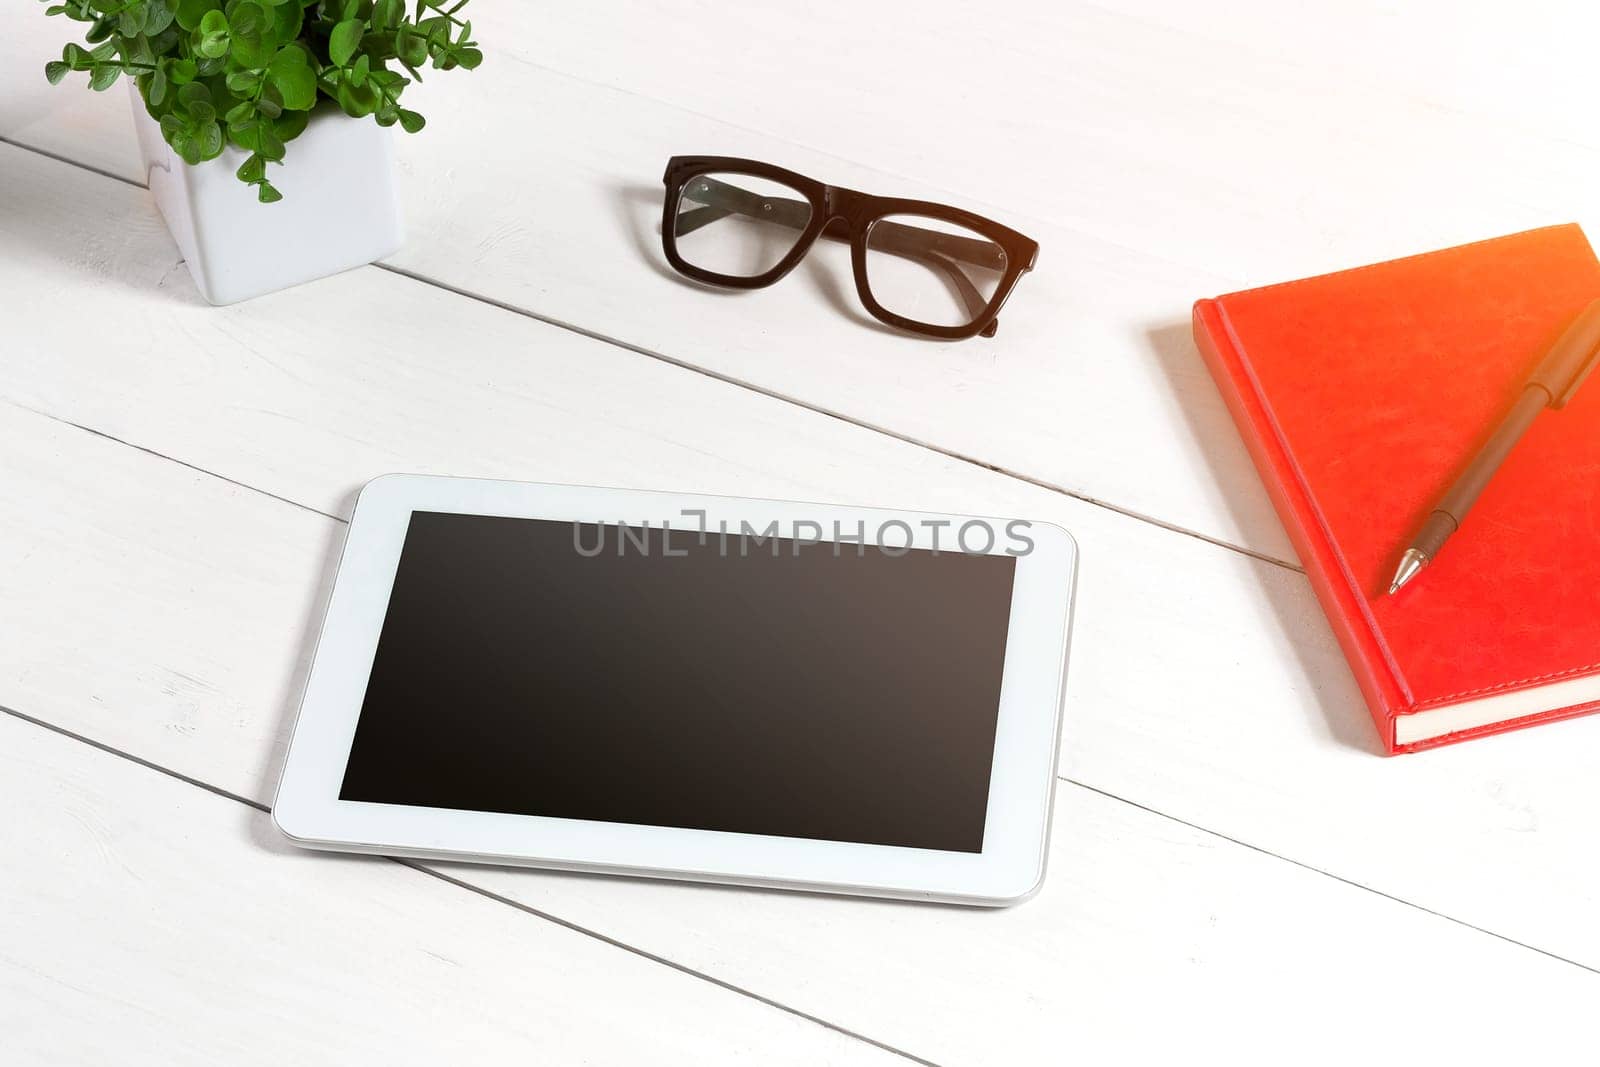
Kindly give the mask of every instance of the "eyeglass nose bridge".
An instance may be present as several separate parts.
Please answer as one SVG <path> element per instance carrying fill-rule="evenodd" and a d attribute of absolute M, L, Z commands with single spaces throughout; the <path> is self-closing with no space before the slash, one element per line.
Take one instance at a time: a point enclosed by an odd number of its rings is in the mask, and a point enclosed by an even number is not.
<path fill-rule="evenodd" d="M 824 199 L 826 220 L 820 235 L 836 240 L 849 241 L 863 229 L 868 213 L 870 198 L 865 194 L 853 190 L 837 187 L 828 187 Z"/>
<path fill-rule="evenodd" d="M 842 215 L 834 215 L 829 217 L 821 232 L 822 237 L 849 242 L 855 227 L 850 219 Z"/>

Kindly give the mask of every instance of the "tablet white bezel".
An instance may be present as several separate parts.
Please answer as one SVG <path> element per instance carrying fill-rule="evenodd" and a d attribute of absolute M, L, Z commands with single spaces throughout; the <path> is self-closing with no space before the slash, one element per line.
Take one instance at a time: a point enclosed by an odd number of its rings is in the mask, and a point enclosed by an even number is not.
<path fill-rule="evenodd" d="M 781 537 L 808 536 L 831 542 L 835 524 L 851 536 L 863 525 L 868 546 L 888 524 L 883 543 L 923 548 L 951 549 L 953 534 L 974 517 L 804 503 L 413 475 L 387 475 L 367 484 L 357 502 L 274 804 L 273 817 L 283 833 L 306 847 L 396 854 L 986 904 L 1012 903 L 1031 894 L 1042 880 L 1050 817 L 1077 551 L 1069 534 L 1054 525 L 1032 521 L 1024 529 L 1034 548 L 1017 557 L 983 852 L 969 853 L 532 816 L 342 801 L 338 795 L 408 524 L 414 510 L 584 522 L 672 525 L 674 538 L 701 520 L 685 513 L 704 511 L 707 529 L 765 529 L 775 520 Z M 1008 520 L 985 518 L 995 531 L 993 555 L 1006 552 Z"/>

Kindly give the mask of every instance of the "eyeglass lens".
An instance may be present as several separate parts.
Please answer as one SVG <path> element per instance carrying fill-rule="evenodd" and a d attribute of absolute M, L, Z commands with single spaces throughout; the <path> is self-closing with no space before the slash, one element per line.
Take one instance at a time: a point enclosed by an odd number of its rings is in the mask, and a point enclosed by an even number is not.
<path fill-rule="evenodd" d="M 1006 271 L 1008 261 L 1003 247 L 962 224 L 926 216 L 901 214 L 881 218 L 872 224 L 866 238 L 868 290 L 883 308 L 904 318 L 932 326 L 959 327 L 974 322 L 991 303 Z"/>
<path fill-rule="evenodd" d="M 773 269 L 795 248 L 812 216 L 812 207 L 801 192 L 773 180 L 739 174 L 709 173 L 690 178 L 681 194 L 674 219 L 674 234 L 679 255 L 693 266 L 728 277 L 757 277 Z"/>

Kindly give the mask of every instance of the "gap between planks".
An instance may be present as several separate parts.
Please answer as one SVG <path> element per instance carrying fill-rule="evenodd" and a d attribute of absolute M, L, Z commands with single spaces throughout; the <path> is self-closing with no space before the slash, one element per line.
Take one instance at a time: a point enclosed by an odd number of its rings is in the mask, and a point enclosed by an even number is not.
<path fill-rule="evenodd" d="M 695 979 L 699 980 L 925 1067 L 942 1067 L 939 1064 L 735 984 L 573 922 L 431 868 L 421 862 L 399 857 L 372 855 L 372 859 L 397 865 L 579 934 Z M 164 766 L 142 757 L 4 705 L 0 705 L 0 713 L 202 790 L 222 799 L 242 805 L 264 814 L 271 814 L 268 805 Z"/>
<path fill-rule="evenodd" d="M 1148 516 L 982 460 L 796 399 L 754 383 L 690 364 L 677 358 L 537 313 L 404 269 L 378 263 L 373 266 L 400 277 L 601 342 L 727 384 L 933 452 L 942 456 L 1290 571 L 1304 573 L 1298 565 Z M 1436 910 L 1069 777 L 1058 774 L 1058 780 L 1257 853 L 1331 879 L 1476 932 L 1598 975 L 1599 969 Z M 679 964 L 411 862 L 390 860 L 671 967 L 919 1063 L 930 1062 Z M 8 401 L 11 405 L 90 434 L 296 508 L 348 525 L 349 520 L 58 415 Z M 264 805 L 0 705 L 0 710 L 219 795 L 264 811 L 270 810 Z M 0 135 L 1 143 L 138 188 L 146 188 L 142 183 Z"/>
<path fill-rule="evenodd" d="M 1056 781 L 1177 824 L 1267 858 L 1276 860 L 1450 923 L 1591 973 L 1600 974 L 1597 968 L 1308 863 L 1139 802 L 1060 773 Z M 422 862 L 394 857 L 381 857 L 524 912 L 724 988 L 918 1063 L 939 1066 L 915 1055 L 682 964 L 425 866 Z M 258 811 L 270 814 L 270 806 L 2 704 L 1 712 Z M 347 526 L 349 520 L 257 488 L 159 452 L 45 412 L 6 401 L 9 405 L 20 409 L 220 481 Z"/>
<path fill-rule="evenodd" d="M 775 390 L 746 379 L 735 377 L 580 325 L 549 316 L 407 269 L 376 261 L 370 266 L 487 306 L 620 348 L 629 352 L 835 420 L 1055 494 L 1059 495 L 1280 568 L 1303 574 L 1305 570 L 1297 563 L 1267 554 L 1124 507 L 1033 476 L 987 462 L 979 458 Z M 137 188 L 148 188 L 143 183 L 1 135 L 3 144 Z M 141 447 L 131 442 L 110 438 L 135 448 Z M 78 428 L 96 432 L 88 427 L 70 423 Z"/>

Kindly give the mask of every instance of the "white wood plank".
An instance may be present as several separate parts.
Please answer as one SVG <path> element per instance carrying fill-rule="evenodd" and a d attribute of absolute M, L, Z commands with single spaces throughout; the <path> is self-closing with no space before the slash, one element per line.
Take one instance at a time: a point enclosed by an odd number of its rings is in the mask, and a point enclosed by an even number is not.
<path fill-rule="evenodd" d="M 145 182 L 135 131 L 127 114 L 128 102 L 124 89 L 95 94 L 80 85 L 50 86 L 43 77 L 43 63 L 58 57 L 67 40 L 79 40 L 60 18 L 43 18 L 43 7 L 9 19 L 8 32 L 0 46 L 8 66 L 15 64 L 17 68 L 4 75 L 0 95 L 0 138 L 31 146 L 132 181 Z"/>
<path fill-rule="evenodd" d="M 1116 506 L 1284 559 L 1294 557 L 1188 335 L 1194 298 L 1577 217 L 1600 233 L 1590 177 L 1600 169 L 1600 137 L 1576 142 L 1362 82 L 1329 84 L 1324 65 L 1369 22 L 1319 43 L 1284 27 L 1286 41 L 1244 46 L 1075 3 L 1013 2 L 987 6 L 907 0 L 865 8 L 760 5 L 735 12 L 694 0 L 665 5 L 612 0 L 573 11 L 513 4 L 482 26 L 507 41 L 506 62 L 430 89 L 441 97 L 436 146 L 405 143 L 417 237 L 393 261 L 426 276 L 597 331 Z M 994 342 L 951 347 L 861 328 L 841 249 L 827 248 L 804 275 L 757 297 L 714 298 L 637 268 L 641 258 L 657 263 L 658 170 L 666 155 L 701 150 L 753 155 L 860 188 L 957 201 L 1011 222 L 1041 240 L 1040 266 L 1020 285 Z M 1521 110 L 1556 109 L 1590 126 L 1586 95 L 1541 92 L 1550 63 L 1518 49 Z M 527 135 L 541 147 L 533 159 L 519 143 L 497 146 L 479 99 L 540 102 Z M 1460 47 L 1503 63 L 1505 30 L 1469 19 L 1479 32 Z M 609 95 L 547 75 L 549 67 L 618 88 Z M 526 175 L 526 196 L 501 196 L 509 173 Z M 439 170 L 431 152 L 482 163 Z M 1279 58 L 1292 45 L 1307 54 L 1302 63 Z M 985 88 L 1004 85 L 1004 106 Z"/>
<path fill-rule="evenodd" d="M 372 269 L 220 312 L 185 302 L 186 285 L 159 230 L 134 230 L 108 251 L 95 236 L 138 209 L 143 193 L 29 154 L 6 150 L 32 214 L 0 218 L 0 240 L 19 252 L 0 263 L 0 288 L 15 295 L 10 366 L 0 397 L 104 431 L 332 514 L 343 514 L 357 485 L 379 472 L 409 470 L 1037 516 L 1073 529 L 1085 555 L 1062 769 L 1075 779 L 1549 950 L 1600 966 L 1600 930 L 1592 921 L 1600 870 L 1592 842 L 1600 797 L 1588 755 L 1600 718 L 1568 723 L 1399 761 L 1373 759 L 1373 732 L 1347 669 L 1301 576 L 504 312 Z M 92 713 L 75 672 L 61 671 L 29 691 L 64 714 Z M 255 776 L 268 773 L 258 749 L 199 745 L 184 771 L 204 775 L 213 760 L 244 758 Z M 286 701 L 290 684 L 263 661 L 251 681 Z M 171 655 L 166 642 L 127 654 L 129 667 Z M 96 316 L 84 319 L 76 293 L 95 289 Z M 33 616 L 61 613 L 44 588 Z M 309 579 L 290 584 L 306 617 Z M 21 534 L 17 543 L 36 553 L 43 538 Z M 96 603 L 92 584 L 67 603 Z M 45 574 L 74 573 L 70 555 Z M 72 470 L 53 470 L 48 479 L 72 482 Z"/>
<path fill-rule="evenodd" d="M 1278 60 L 1307 74 L 1318 73 L 1330 81 L 1367 86 L 1406 102 L 1472 116 L 1593 147 L 1600 143 L 1586 98 L 1587 43 L 1600 25 L 1600 12 L 1561 0 L 1536 0 L 1520 5 L 1512 15 L 1503 5 L 1432 0 L 1398 5 L 1382 0 L 1356 0 L 1335 6 L 1308 4 L 1288 6 L 1267 0 L 1230 0 L 1224 5 L 1187 5 L 1165 0 L 1097 0 L 1096 6 L 1136 19 L 1139 29 L 1150 23 L 1200 42 L 1219 42 L 1232 50 Z"/>
<path fill-rule="evenodd" d="M 520 59 L 996 204 L 1223 275 L 1267 281 L 1340 265 L 1383 246 L 1406 249 L 1541 208 L 1597 217 L 1581 181 L 1599 146 L 1586 79 L 1588 43 L 1600 29 L 1600 11 L 1557 0 L 1520 5 L 1513 17 L 1498 5 L 1429 0 L 1398 6 L 1377 0 L 1334 6 L 1239 0 L 1197 6 L 1172 0 L 1102 0 L 1094 3 L 999 0 L 978 13 L 958 0 L 888 0 L 862 8 L 754 4 L 732 13 L 706 0 L 601 0 L 574 11 L 522 4 L 501 13 L 501 45 Z"/>
<path fill-rule="evenodd" d="M 0 715 L 0 835 L 8 873 L 0 882 L 0 1019 L 7 1062 L 19 1064 L 283 1064 L 537 1062 L 629 1064 L 670 1063 L 906 1064 L 906 1058 L 386 860 L 310 855 L 284 843 L 265 814 L 8 715 Z"/>
<path fill-rule="evenodd" d="M 1000 365 L 970 374 L 947 353 L 869 336 L 842 320 L 829 327 L 815 290 L 766 294 L 758 307 L 660 288 L 625 288 L 639 261 L 631 253 L 575 268 L 571 250 L 582 246 L 611 203 L 591 191 L 596 183 L 660 171 L 650 152 L 719 149 L 780 156 L 798 166 L 870 188 L 886 188 L 880 175 L 628 97 L 562 90 L 563 82 L 536 71 L 521 82 L 494 82 L 484 97 L 482 79 L 431 110 L 435 120 L 424 139 L 404 144 L 413 218 L 432 228 L 427 251 L 463 249 L 461 276 L 496 277 L 502 292 L 540 312 L 655 345 L 683 359 L 739 368 L 739 375 L 816 398 L 838 388 L 845 398 L 832 405 L 918 436 L 916 426 L 932 427 L 935 442 L 1022 469 L 1103 498 L 1271 551 L 1274 531 L 1210 394 L 1183 337 L 1181 310 L 1189 297 L 1219 288 L 1193 271 L 1217 271 L 1221 279 L 1262 281 L 1561 218 L 1584 217 L 1594 160 L 1588 148 L 1550 144 L 1535 133 L 1554 128 L 1530 113 L 1562 98 L 1542 91 L 1544 71 L 1527 60 L 1526 44 L 1495 30 L 1498 66 L 1508 53 L 1525 57 L 1482 79 L 1491 66 L 1459 46 L 1455 51 L 1478 84 L 1519 84 L 1500 106 L 1522 126 L 1487 123 L 1450 100 L 1399 98 L 1357 76 L 1363 68 L 1335 63 L 1332 79 L 1315 66 L 1371 48 L 1426 56 L 1416 45 L 1421 32 L 1455 34 L 1459 25 L 1484 26 L 1480 9 L 1442 19 L 1419 4 L 1409 32 L 1385 35 L 1388 24 L 1353 20 L 1347 29 L 1323 24 L 1299 40 L 1258 34 L 1234 48 L 1240 19 L 1217 17 L 1199 33 L 1150 34 L 1141 23 L 1094 21 L 1065 38 L 1039 30 L 1018 46 L 1052 49 L 1052 79 L 1072 78 L 1062 89 L 1030 95 L 1042 108 L 1073 109 L 1062 125 L 1027 117 L 985 146 L 985 153 L 934 158 L 924 155 L 934 141 L 916 128 L 920 110 L 859 151 L 844 141 L 852 127 L 834 124 L 816 144 L 925 181 L 969 189 L 975 195 L 1048 214 L 1058 208 L 1022 199 L 1021 178 L 1077 212 L 1065 222 L 1112 241 L 1103 263 L 1082 259 L 1078 237 L 1066 230 L 1066 244 L 1044 231 L 1047 264 L 1062 246 L 1079 261 L 1070 316 L 1094 327 L 1079 334 L 1053 320 L 1037 327 L 1055 346 L 1035 357 L 1036 347 L 981 350 L 978 359 Z M 1196 546 L 1170 547 L 1168 540 L 1066 508 L 1062 512 L 1084 540 L 1091 565 L 1084 594 L 1095 615 L 1092 655 L 1080 641 L 1067 753 L 1068 772 L 1246 838 L 1547 945 L 1594 960 L 1594 870 L 1588 860 L 1596 807 L 1583 765 L 1591 724 L 1552 728 L 1420 759 L 1383 763 L 1358 751 L 1367 736 L 1353 690 L 1299 581 L 1236 560 L 1222 565 Z M 345 390 L 316 400 L 294 388 L 279 391 L 277 414 L 301 422 L 266 434 L 256 443 L 229 438 L 255 433 L 271 416 L 234 411 L 215 418 L 189 405 L 235 401 L 277 374 L 227 335 L 255 344 L 256 320 L 176 314 L 169 303 L 142 309 L 147 293 L 176 262 L 141 256 L 141 235 L 69 239 L 73 226 L 57 222 L 53 230 L 10 230 L 72 259 L 67 277 L 31 266 L 42 286 L 108 281 L 119 294 L 111 309 L 160 331 L 189 330 L 223 355 L 210 361 L 182 351 L 176 360 L 154 344 L 129 366 L 88 365 L 88 373 L 107 375 L 109 384 L 97 392 L 69 378 L 84 366 L 71 362 L 20 386 L 22 394 L 144 439 L 164 439 L 186 457 L 226 460 L 223 469 L 319 500 L 335 500 L 359 479 L 395 461 L 464 473 L 498 471 L 526 476 L 603 480 L 640 485 L 682 484 L 686 470 L 733 491 L 800 494 L 789 485 L 823 485 L 831 498 L 883 502 L 884 485 L 933 507 L 976 507 L 980 499 L 1031 505 L 1034 497 L 980 488 L 943 467 L 833 433 L 810 436 L 806 422 L 773 416 L 776 428 L 796 434 L 796 448 L 771 455 L 769 469 L 745 470 L 709 462 L 703 477 L 692 454 L 692 432 L 678 432 L 640 397 L 661 386 L 653 377 L 627 400 L 605 395 L 606 388 L 630 375 L 561 373 L 544 361 L 536 374 L 510 375 L 525 396 L 496 399 L 491 386 L 507 377 L 508 356 L 527 340 L 512 330 L 494 331 L 487 348 L 501 360 L 469 361 L 470 388 L 449 389 L 441 410 L 429 409 L 426 387 L 440 382 L 426 359 L 398 364 L 416 380 L 394 418 L 360 410 L 379 405 L 350 388 L 394 375 L 394 366 L 372 351 L 324 376 L 327 353 L 313 359 L 307 332 L 280 325 L 265 358 L 277 359 L 279 346 L 300 349 L 292 368 L 312 389 Z M 12 74 L 27 75 L 38 63 L 8 64 L 0 98 L 0 136 L 24 121 L 30 134 L 65 139 L 56 149 L 116 170 L 129 156 L 110 147 L 130 144 L 118 100 L 51 91 L 32 81 L 52 109 L 71 98 L 67 125 L 12 90 Z M 440 159 L 477 160 L 489 143 L 484 129 L 465 127 L 447 152 L 432 138 L 505 89 L 516 103 L 529 144 L 491 159 L 478 185 L 462 182 L 480 164 L 458 162 L 448 171 Z M 800 95 L 771 80 L 759 48 L 730 49 L 753 58 L 765 92 L 740 91 L 742 75 L 697 56 L 696 69 L 707 84 L 720 83 L 719 114 L 741 121 L 726 102 L 777 108 Z M 681 404 L 683 422 L 741 421 L 720 443 L 760 444 L 759 417 L 742 418 L 718 393 L 697 399 L 666 389 L 663 402 Z M 842 106 L 817 106 L 817 115 L 867 114 L 878 104 L 825 63 L 852 59 L 852 43 L 837 37 L 808 55 L 822 72 L 808 93 L 833 81 L 848 98 Z M 638 425 L 601 457 L 576 455 L 570 444 L 600 417 Z M 197 765 L 230 761 L 261 773 L 270 761 L 230 748 L 252 732 L 244 729 L 210 748 L 198 743 L 186 751 Z M 584 43 L 581 10 L 561 11 L 577 30 L 576 39 L 547 38 L 537 59 L 585 72 L 565 59 Z M 580 125 L 602 142 L 612 137 L 643 146 L 638 159 L 593 157 L 574 132 Z M 613 241 L 634 240 L 649 210 L 640 196 L 630 214 L 618 209 L 611 223 Z M 500 194 L 508 174 L 527 172 L 548 197 L 534 204 Z M 72 694 L 88 684 L 45 684 L 26 663 L 38 646 L 20 648 L 18 675 L 46 693 Z M 548 390 L 565 406 L 542 435 L 530 395 Z M 626 70 L 623 28 L 589 37 L 604 44 L 615 70 Z M 814 366 L 822 385 L 802 381 L 798 387 L 767 377 L 773 367 L 790 374 L 797 365 Z M 1085 396 L 1103 411 L 1106 397 L 1132 397 L 1116 410 L 1119 426 L 1075 405 Z M 13 204 L 45 200 L 33 187 L 21 197 L 6 155 L 0 177 Z M 1043 149 L 1045 183 L 1005 154 Z M 190 608 L 198 638 L 237 622 Z M 1184 266 L 1145 268 L 1148 256 L 1117 257 L 1118 240 Z M 226 666 L 271 685 L 276 674 L 258 658 Z M 1009 344 L 1028 297 L 1026 287 L 1008 315 L 999 342 Z M 202 736 L 212 725 L 207 701 L 195 700 L 189 722 Z M 30 19 L 22 18 L 0 51 L 28 45 Z M 149 663 L 172 658 L 172 645 L 148 634 Z M 123 604 L 167 603 L 148 589 L 126 589 Z M 92 723 L 98 728 L 114 720 L 133 735 L 149 728 L 101 711 Z M 133 635 L 121 635 L 130 671 L 144 660 Z M 54 581 L 69 582 L 77 559 L 64 549 Z M 151 407 L 144 413 L 119 413 L 117 391 Z M 806 133 L 775 121 L 762 123 L 790 140 L 806 140 Z M 73 603 L 94 603 L 99 590 L 86 577 Z M 41 353 L 60 329 L 25 339 Z M 124 344 L 122 330 L 94 335 L 101 345 Z M 317 322 L 331 332 L 338 318 L 325 304 Z M 1001 189 L 992 178 L 1020 174 L 1016 191 Z M 102 573 L 100 588 L 117 589 L 125 577 Z M 1536 34 L 1542 47 L 1562 47 L 1560 35 Z M 370 293 L 363 285 L 337 291 L 339 300 Z M 1023 388 L 1002 379 L 1018 360 Z M 1176 7 L 1165 5 L 1154 16 L 1177 24 Z M 643 461 L 628 451 L 642 446 L 663 452 Z M 1193 433 L 1195 442 L 1159 436 L 1180 429 Z M 1071 394 L 1059 406 L 1042 404 L 1056 392 Z M 76 632 L 57 626 L 59 641 L 76 641 Z M 650 9 L 632 9 L 627 14 L 648 24 Z M 290 577 L 290 590 L 305 591 L 308 579 Z M 59 606 L 41 587 L 36 604 Z M 471 410 L 482 412 L 488 426 L 472 426 Z M 1029 137 L 1030 122 L 1049 134 L 1042 139 Z M 94 217 L 81 198 L 70 209 Z M 705 953 L 720 960 L 724 949 L 713 943 Z M 1191 499 L 1185 480 L 1204 487 Z M 1051 361 L 1071 371 L 1050 376 Z M 1581 43 L 1589 36 L 1575 31 L 1565 39 Z M 1296 7 L 1288 17 L 1304 20 L 1306 9 Z M 226 366 L 231 361 L 245 362 L 247 373 Z M 166 285 L 186 285 L 180 271 Z M 155 426 L 192 419 L 199 425 Z M 1178 604 L 1169 604 L 1181 575 Z M 1142 428 L 1155 437 L 1131 437 Z"/>
<path fill-rule="evenodd" d="M 693 363 L 1099 500 L 1284 559 L 1290 551 L 1187 337 L 1187 307 L 1195 297 L 1570 218 L 1597 223 L 1591 190 L 1600 152 L 1580 80 L 1600 12 L 1536 3 L 1507 25 L 1490 6 L 1360 4 L 1336 17 L 1250 2 L 1216 5 L 1009 2 L 985 6 L 982 18 L 954 0 L 819 9 L 802 5 L 648 4 L 610 0 L 582 6 L 486 5 L 476 18 L 491 61 L 473 75 L 429 80 L 429 131 L 400 145 L 413 242 L 394 261 L 409 270 Z M 1023 283 L 995 342 L 942 347 L 862 328 L 838 257 L 761 296 L 718 299 L 665 278 L 654 244 L 655 180 L 666 154 L 707 149 L 775 158 L 842 183 L 968 202 L 1031 231 L 1045 244 L 1039 269 Z M 60 25 L 35 16 L 5 42 L 0 134 L 136 176 L 123 99 L 48 88 L 35 73 L 58 40 Z"/>
<path fill-rule="evenodd" d="M 1582 1039 L 1600 976 L 1078 787 L 1059 795 L 1050 878 L 1037 898 L 1005 913 L 451 865 L 449 875 L 941 1064 L 1047 1063 L 1065 1050 L 1097 1063 L 1171 1062 L 1200 1044 L 1225 1044 L 1241 1061 L 1265 1061 L 1317 1034 L 1310 1062 L 1348 1062 L 1376 1046 L 1395 1056 L 1556 1055 Z M 99 1042 L 160 1048 L 176 1013 L 205 1017 L 190 1040 L 217 1060 L 231 1033 L 267 1034 L 256 1053 L 332 1059 L 371 1039 L 421 1058 L 446 1050 L 458 1061 L 502 1041 L 526 1040 L 557 1055 L 591 1040 L 605 1063 L 645 1037 L 677 1053 L 685 1032 L 707 1031 L 706 1062 L 742 1043 L 793 1042 L 792 1058 L 823 1062 L 841 1050 L 782 1021 L 751 1035 L 743 1020 L 761 1011 L 652 985 L 642 961 L 531 920 L 383 864 L 300 854 L 281 843 L 260 814 L 0 714 L 0 804 L 17 816 L 0 824 L 0 842 L 25 878 L 0 883 L 0 1024 L 24 1022 L 25 1048 L 72 1033 L 63 1062 L 93 1058 Z M 305 601 L 329 580 L 336 522 L 47 419 L 8 407 L 0 417 L 4 569 L 9 617 L 31 621 L 0 647 L 0 701 L 249 798 L 265 798 L 291 712 L 285 694 L 312 626 Z M 1488 996 L 1498 1010 L 1444 1031 L 1415 1020 L 1448 1017 Z M 379 1019 L 393 1031 L 338 1033 L 349 1017 Z M 628 1021 L 615 1035 L 592 1035 L 613 1009 Z M 469 978 L 435 993 L 454 971 L 435 956 L 465 967 Z"/>
<path fill-rule="evenodd" d="M 50 162 L 26 157 L 10 173 L 39 175 L 38 215 L 5 222 L 6 247 L 24 250 L 1 266 L 0 286 L 16 297 L 7 396 L 320 508 L 341 513 L 358 482 L 383 470 L 408 468 L 874 502 L 1038 515 L 1074 529 L 1086 554 L 1063 765 L 1072 777 L 1591 964 L 1600 958 L 1593 925 L 1595 788 L 1582 739 L 1597 731 L 1590 721 L 1397 762 L 1372 758 L 1360 705 L 1300 576 L 578 337 L 372 270 L 218 314 L 156 292 L 169 260 L 159 235 L 127 241 L 109 268 L 71 221 L 125 210 L 143 194 Z M 31 620 L 0 652 L 0 701 L 244 795 L 267 795 L 332 555 L 332 522 L 13 407 L 4 421 L 1 542 L 10 618 Z M 916 1048 L 976 1054 L 992 1033 L 959 1009 L 970 987 L 927 956 L 906 964 L 894 946 L 857 953 L 891 912 L 864 901 L 834 943 L 804 929 L 817 958 L 850 959 L 857 986 L 753 947 L 778 924 L 759 909 L 747 927 L 732 924 L 729 896 L 692 889 L 719 912 L 662 923 L 653 947 L 832 1018 L 869 1020 L 873 1037 L 908 1036 Z M 1048 1021 L 1071 1003 L 1038 993 L 1095 986 L 1093 978 L 1061 984 L 1063 966 L 1124 974 L 1108 939 L 1103 957 L 1077 957 L 1078 945 L 1125 921 L 1075 908 L 1127 896 L 1129 874 L 1065 832 L 1049 896 L 1028 904 L 1016 939 L 994 957 L 963 947 L 1015 981 L 988 994 L 1021 1048 L 1049 1040 Z M 1117 823 L 1089 833 L 1114 857 L 1131 841 L 1179 827 Z M 1324 920 L 1342 943 L 1398 966 L 1361 932 L 1366 921 Z M 56 343 L 78 292 L 94 288 L 99 314 Z M 1110 881 L 1054 897 L 1061 874 L 1083 865 Z M 680 887 L 635 887 L 643 913 L 661 915 Z M 539 894 L 563 880 L 495 874 L 507 892 Z M 1223 985 L 1239 1000 L 1261 995 L 1241 962 Z M 654 920 L 601 920 L 610 905 L 590 913 L 598 929 L 648 930 Z M 1234 851 L 1210 838 L 1181 836 L 1180 853 Z M 1274 971 L 1290 967 L 1258 943 L 1241 957 Z M 566 890 L 579 902 L 613 890 L 579 878 Z M 1251 885 L 1254 873 L 1204 875 L 1203 885 Z M 1166 975 L 1174 960 L 1153 946 L 1145 970 Z M 913 990 L 906 1000 L 861 995 L 872 987 Z M 1454 990 L 1445 976 L 1417 977 L 1412 986 Z M 931 928 L 914 932 L 935 949 L 946 935 Z M 1057 956 L 1026 948 L 1040 940 L 1061 946 Z M 1210 908 L 1238 897 L 1202 893 Z M 1271 890 L 1284 903 L 1303 891 Z"/>

